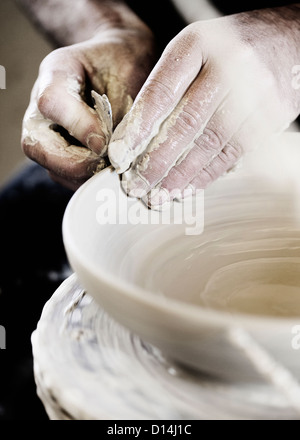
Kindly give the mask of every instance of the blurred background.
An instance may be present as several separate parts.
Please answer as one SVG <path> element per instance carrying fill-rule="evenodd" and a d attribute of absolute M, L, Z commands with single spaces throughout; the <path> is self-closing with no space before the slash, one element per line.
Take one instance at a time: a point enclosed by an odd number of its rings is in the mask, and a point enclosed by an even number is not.
<path fill-rule="evenodd" d="M 37 278 L 28 270 L 28 265 L 24 264 L 24 249 L 29 261 L 33 252 L 21 238 L 30 234 L 29 222 L 34 223 L 31 219 L 26 220 L 24 215 L 26 203 L 24 199 L 24 206 L 18 203 L 18 212 L 9 215 L 11 201 L 6 201 L 1 192 L 7 182 L 31 161 L 25 158 L 20 146 L 21 126 L 23 116 L 29 101 L 30 92 L 36 78 L 40 62 L 52 48 L 33 26 L 14 0 L 0 0 L 0 64 L 6 69 L 6 89 L 0 89 L 0 245 L 1 255 L 0 278 L 0 324 L 6 328 L 6 349 L 0 350 L 0 420 L 27 419 L 46 419 L 43 407 L 36 395 L 32 366 L 30 334 L 35 327 L 46 297 L 55 289 L 53 285 L 45 295 Z M 26 283 L 16 268 L 21 267 L 28 274 Z"/>
<path fill-rule="evenodd" d="M 0 128 L 1 132 L 0 139 L 0 187 L 10 175 L 24 163 L 25 158 L 20 146 L 21 126 L 23 116 L 29 101 L 30 92 L 37 75 L 39 65 L 42 60 L 52 48 L 39 32 L 38 33 L 20 9 L 14 0 L 1 0 L 0 5 L 0 63 L 6 70 L 6 90 L 0 90 Z"/>

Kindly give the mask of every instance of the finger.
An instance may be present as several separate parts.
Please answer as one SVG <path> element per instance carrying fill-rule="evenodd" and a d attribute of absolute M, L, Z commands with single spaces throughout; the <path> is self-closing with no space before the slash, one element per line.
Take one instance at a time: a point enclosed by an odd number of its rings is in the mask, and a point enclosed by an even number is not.
<path fill-rule="evenodd" d="M 69 180 L 60 176 L 59 176 L 53 172 L 51 172 L 49 171 L 48 173 L 52 180 L 57 183 L 75 192 L 85 181 L 86 180 L 79 181 L 73 180 Z"/>
<path fill-rule="evenodd" d="M 53 123 L 52 121 L 43 117 L 37 107 L 35 96 L 38 85 L 36 84 L 33 90 L 30 104 L 24 116 L 22 134 L 22 147 L 25 153 L 28 157 L 62 178 L 69 180 L 83 181 L 90 177 L 99 167 L 103 165 L 104 159 L 100 158 L 97 154 L 87 148 L 78 146 L 72 145 L 58 132 L 52 129 Z"/>
<path fill-rule="evenodd" d="M 158 183 L 172 168 L 183 156 L 188 155 L 193 146 L 195 137 L 198 133 L 204 130 L 208 119 L 212 116 L 228 92 L 227 85 L 220 80 L 217 74 L 210 69 L 204 68 L 199 76 L 190 87 L 181 101 L 173 112 L 162 125 L 159 133 L 150 143 L 145 153 L 141 155 L 128 171 L 123 174 L 122 184 L 125 190 L 131 196 L 137 197 L 142 192 L 146 193 Z M 211 88 L 207 87 L 207 81 L 211 83 Z"/>
<path fill-rule="evenodd" d="M 243 150 L 242 146 L 233 139 L 230 143 L 228 143 L 213 161 L 203 168 L 198 174 L 189 184 L 189 189 L 193 195 L 197 189 L 205 189 L 213 182 L 218 178 L 223 175 L 231 169 L 243 155 Z M 188 192 L 185 192 L 185 198 L 188 194 Z"/>
<path fill-rule="evenodd" d="M 161 192 L 156 191 L 150 195 L 149 204 L 155 205 L 178 197 L 182 197 L 183 191 L 200 172 L 203 179 L 205 175 L 204 169 L 216 178 L 227 170 L 226 157 L 228 161 L 228 166 L 232 167 L 233 158 L 242 154 L 240 150 L 249 151 L 259 144 L 269 135 L 281 129 L 282 116 L 275 109 L 280 108 L 277 96 L 266 91 L 250 96 L 248 89 L 244 89 L 243 83 L 236 85 L 235 89 L 228 95 L 211 118 L 200 136 L 195 139 L 193 147 L 167 174 L 160 183 Z M 218 170 L 221 166 L 220 174 Z"/>
<path fill-rule="evenodd" d="M 38 109 L 44 117 L 65 128 L 71 135 L 82 143 L 82 144 L 98 154 L 105 153 L 105 148 L 108 142 L 107 134 L 95 111 L 83 101 L 83 97 L 85 82 L 85 73 L 83 67 L 80 62 L 73 58 L 65 59 L 64 52 L 58 50 L 50 54 L 42 63 L 40 69 L 37 96 Z"/>
<path fill-rule="evenodd" d="M 215 95 L 213 100 L 203 100 L 210 103 L 201 107 L 200 114 L 195 107 L 195 103 L 199 102 L 196 96 L 205 98 L 204 94 L 207 90 L 207 78 L 201 74 L 198 82 L 194 82 L 195 94 L 187 93 L 187 103 L 185 113 L 196 115 L 197 124 L 195 124 L 189 136 L 181 137 L 179 118 L 168 132 L 162 144 L 156 141 L 159 147 L 147 154 L 149 158 L 147 166 L 142 167 L 139 163 L 125 174 L 124 179 L 130 195 L 135 195 L 137 189 L 147 192 L 161 181 L 162 194 L 155 194 L 159 198 L 167 193 L 163 190 L 173 191 L 177 189 L 180 193 L 197 174 L 205 166 L 216 156 L 220 153 L 233 134 L 237 131 L 252 109 L 254 102 L 248 103 L 248 105 L 240 105 L 240 94 L 238 89 L 227 94 L 221 103 L 220 99 L 224 93 Z M 213 90 L 219 85 L 219 90 L 226 91 L 226 85 L 220 86 L 220 81 L 213 83 Z M 181 147 L 185 144 L 189 147 L 186 151 Z M 205 126 L 205 117 L 210 118 Z M 174 149 L 174 139 L 178 147 Z M 211 79 L 211 73 L 207 76 Z"/>
<path fill-rule="evenodd" d="M 195 194 L 197 190 L 207 188 L 211 183 L 231 169 L 242 156 L 242 146 L 234 141 L 236 140 L 231 140 L 219 153 L 212 161 L 202 168 L 200 172 L 194 177 L 184 189 L 174 188 L 171 190 L 167 190 L 163 185 L 160 185 L 149 193 L 147 197 L 144 198 L 144 202 L 151 208 L 157 210 L 161 209 L 163 205 L 176 199 L 180 201 Z"/>
<path fill-rule="evenodd" d="M 176 197 L 176 190 L 180 195 L 185 187 L 189 184 L 192 179 L 198 175 L 199 171 L 208 166 L 222 151 L 231 138 L 233 133 L 237 132 L 242 122 L 243 116 L 240 111 L 238 113 L 233 109 L 232 104 L 228 103 L 230 108 L 226 108 L 226 104 L 217 110 L 210 120 L 200 136 L 194 140 L 193 147 L 185 157 L 178 161 L 176 165 L 171 169 L 167 175 L 161 182 L 160 186 L 163 191 L 164 198 L 169 192 L 172 199 Z M 156 204 L 155 199 L 150 202 Z M 162 197 L 159 193 L 156 197 Z"/>
<path fill-rule="evenodd" d="M 199 172 L 197 176 L 189 182 L 187 191 L 185 191 L 185 196 L 194 194 L 197 189 L 204 189 L 221 176 L 225 174 L 235 166 L 244 154 L 258 149 L 263 145 L 270 141 L 273 136 L 283 131 L 284 127 L 281 119 L 274 112 L 274 101 L 272 104 L 268 104 L 264 109 L 256 112 L 249 117 L 241 127 L 239 131 L 234 135 L 216 158 Z"/>
<path fill-rule="evenodd" d="M 183 30 L 167 47 L 139 93 L 130 111 L 116 128 L 108 148 L 109 160 L 116 169 L 118 173 L 123 173 L 138 156 L 143 152 L 150 142 L 153 137 L 159 132 L 160 126 L 165 119 L 169 116 L 181 99 L 188 87 L 197 76 L 201 68 L 203 61 L 201 54 L 201 49 L 198 35 L 194 31 L 189 34 Z"/>
<path fill-rule="evenodd" d="M 266 141 L 276 132 L 282 131 L 281 117 L 280 120 L 273 110 L 275 106 L 273 99 L 269 102 L 262 105 L 248 116 L 235 133 L 225 144 L 223 148 L 217 153 L 217 149 L 215 149 L 215 154 L 207 160 L 203 157 L 202 166 L 195 167 L 196 173 L 195 175 L 184 167 L 182 171 L 179 166 L 184 165 L 184 161 L 175 168 L 171 170 L 169 174 L 160 184 L 156 189 L 151 192 L 145 201 L 148 205 L 154 209 L 159 209 L 160 206 L 175 199 L 180 200 L 191 195 L 195 194 L 197 189 L 204 189 L 221 176 L 225 174 L 234 167 L 245 152 L 249 152 L 257 148 Z M 196 155 L 193 160 L 197 160 Z M 190 153 L 194 153 L 193 149 Z"/>
<path fill-rule="evenodd" d="M 151 141 L 146 150 L 123 176 L 123 186 L 129 195 L 134 196 L 145 194 L 167 176 L 166 186 L 167 190 L 176 188 L 183 189 L 191 178 L 216 155 L 219 153 L 249 114 L 258 106 L 263 94 L 258 90 L 253 94 L 253 79 L 245 69 L 245 67 L 231 66 L 229 70 L 224 72 L 224 65 L 215 62 L 210 65 L 206 64 L 169 117 L 161 124 L 159 132 Z M 263 88 L 261 84 L 255 89 Z"/>
<path fill-rule="evenodd" d="M 68 144 L 66 140 L 62 138 L 59 134 L 48 128 L 44 127 L 34 132 L 32 137 L 27 137 L 23 138 L 22 145 L 25 154 L 31 159 L 35 161 L 48 170 L 65 179 L 82 182 L 86 180 L 90 177 L 102 167 L 103 163 L 101 158 L 89 149 Z"/>

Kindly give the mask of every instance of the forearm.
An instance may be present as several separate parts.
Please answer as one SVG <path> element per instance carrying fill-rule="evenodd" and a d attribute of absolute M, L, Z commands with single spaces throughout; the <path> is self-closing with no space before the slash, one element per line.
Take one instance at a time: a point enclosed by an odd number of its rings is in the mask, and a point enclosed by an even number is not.
<path fill-rule="evenodd" d="M 116 29 L 129 29 L 143 33 L 151 32 L 147 27 L 125 3 L 120 0 L 16 0 L 27 15 L 52 42 L 56 47 L 65 46 L 87 40 L 93 37 L 99 32 L 103 30 Z"/>

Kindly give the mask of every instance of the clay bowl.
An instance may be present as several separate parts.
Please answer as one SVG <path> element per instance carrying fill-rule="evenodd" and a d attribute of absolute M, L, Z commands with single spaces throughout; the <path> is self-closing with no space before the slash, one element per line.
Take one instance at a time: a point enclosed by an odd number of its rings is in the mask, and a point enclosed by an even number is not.
<path fill-rule="evenodd" d="M 176 201 L 167 222 L 160 213 L 148 210 L 143 203 L 126 196 L 120 188 L 119 176 L 109 167 L 93 177 L 74 194 L 66 210 L 63 223 L 64 244 L 71 265 L 84 289 L 118 322 L 162 351 L 164 355 L 184 366 L 224 379 L 250 381 L 263 377 L 276 382 L 279 371 L 299 377 L 300 315 L 300 225 L 298 164 L 300 163 L 299 133 L 281 136 L 277 142 L 246 156 L 241 166 L 220 179 L 204 192 L 204 203 L 200 193 L 197 204 L 191 199 L 183 205 Z"/>

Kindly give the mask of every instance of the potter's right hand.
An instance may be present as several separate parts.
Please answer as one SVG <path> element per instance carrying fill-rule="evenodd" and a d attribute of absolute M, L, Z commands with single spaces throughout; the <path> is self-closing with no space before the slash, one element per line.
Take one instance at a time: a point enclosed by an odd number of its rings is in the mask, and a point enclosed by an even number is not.
<path fill-rule="evenodd" d="M 26 155 L 47 169 L 54 180 L 74 190 L 93 174 L 106 151 L 107 137 L 103 125 L 92 107 L 91 94 L 92 89 L 101 94 L 106 94 L 111 104 L 114 125 L 120 121 L 128 109 L 152 67 L 153 51 L 153 39 L 152 34 L 146 27 L 141 29 L 105 29 L 88 40 L 58 49 L 49 54 L 41 64 L 38 77 L 32 91 L 30 103 L 23 120 L 22 147 Z"/>
<path fill-rule="evenodd" d="M 122 174 L 123 187 L 130 196 L 142 198 L 152 208 L 158 208 L 176 198 L 182 198 L 204 188 L 232 168 L 244 153 L 256 147 L 274 134 L 283 131 L 300 113 L 300 89 L 294 80 L 300 64 L 300 5 L 275 9 L 265 9 L 193 23 L 180 32 L 169 44 L 143 86 L 130 111 L 114 131 L 109 147 L 109 157 L 118 172 Z"/>

